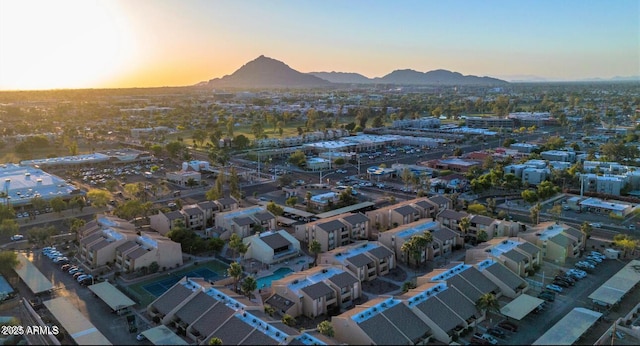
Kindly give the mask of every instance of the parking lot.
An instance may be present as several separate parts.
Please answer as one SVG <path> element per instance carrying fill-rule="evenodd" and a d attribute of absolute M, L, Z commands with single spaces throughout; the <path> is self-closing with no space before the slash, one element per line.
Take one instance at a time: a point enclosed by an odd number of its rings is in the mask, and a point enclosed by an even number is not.
<path fill-rule="evenodd" d="M 546 302 L 543 310 L 538 312 L 532 312 L 519 321 L 513 321 L 518 327 L 518 332 L 512 332 L 504 330 L 505 334 L 504 338 L 497 338 L 499 344 L 510 344 L 529 345 L 536 341 L 544 332 L 550 328 L 575 307 L 581 307 L 594 310 L 599 309 L 587 297 L 614 274 L 620 270 L 628 262 L 614 259 L 606 259 L 588 274 L 586 278 L 577 281 L 574 286 L 564 288 L 562 293 L 557 293 L 553 302 Z M 544 283 L 540 288 L 530 284 L 530 289 L 526 294 L 537 296 L 545 285 L 551 283 L 560 269 L 564 271 L 574 268 L 573 264 L 584 259 L 584 257 L 577 259 L 568 259 L 567 263 L 561 266 L 545 262 L 541 269 L 531 279 Z M 611 324 L 603 320 L 596 323 L 596 327 L 583 340 L 585 344 L 592 344 Z M 614 320 L 617 311 L 608 312 L 600 311 L 608 315 L 607 319 Z M 499 321 L 506 318 L 495 316 L 492 322 L 495 326 Z M 479 331 L 485 332 L 487 324 L 483 322 L 481 327 L 477 327 Z M 618 309 L 621 314 L 626 312 L 623 307 Z M 465 342 L 470 340 L 471 335 L 466 335 Z M 505 306 L 506 302 L 501 302 L 501 306 Z M 632 295 L 626 299 L 634 299 Z"/>
<path fill-rule="evenodd" d="M 85 286 L 80 285 L 72 276 L 64 272 L 60 269 L 60 265 L 56 264 L 44 255 L 38 250 L 34 255 L 33 263 L 42 273 L 46 277 L 53 283 L 54 290 L 50 298 L 64 297 L 86 317 L 91 321 L 98 330 L 102 333 L 114 344 L 151 344 L 147 342 L 141 342 L 136 340 L 136 333 L 128 333 L 128 325 L 126 320 L 126 316 L 120 316 L 113 313 L 106 303 L 98 298 Z M 22 283 L 19 287 L 22 296 L 28 298 L 33 299 L 34 297 L 26 286 Z M 40 307 L 38 313 L 43 316 L 43 320 L 48 320 L 55 324 L 55 322 L 44 307 Z M 65 336 L 66 339 L 61 342 L 64 344 L 69 344 L 73 342 L 69 336 Z M 139 319 L 139 329 L 144 330 L 145 326 L 140 325 Z"/>

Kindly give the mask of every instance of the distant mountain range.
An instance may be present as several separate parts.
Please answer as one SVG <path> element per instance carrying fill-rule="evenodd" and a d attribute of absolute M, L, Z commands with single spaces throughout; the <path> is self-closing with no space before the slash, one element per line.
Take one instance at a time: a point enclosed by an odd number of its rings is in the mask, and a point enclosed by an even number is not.
<path fill-rule="evenodd" d="M 499 85 L 509 84 L 506 81 L 489 77 L 465 76 L 459 73 L 445 70 L 438 70 L 423 72 L 408 69 L 402 70 L 396 70 L 382 77 L 370 78 L 356 73 L 334 72 L 322 72 L 302 73 L 291 68 L 283 62 L 263 56 L 247 63 L 230 75 L 219 78 L 212 79 L 207 82 L 199 83 L 198 86 L 221 87 L 249 87 L 254 88 L 277 87 L 323 87 L 336 86 L 342 84 L 385 84 L 408 85 Z"/>
<path fill-rule="evenodd" d="M 538 83 L 561 82 L 619 82 L 640 81 L 640 76 L 617 76 L 610 78 L 589 78 L 574 80 L 565 80 L 553 78 L 550 78 L 532 75 L 501 75 L 503 76 L 496 76 L 507 81 L 511 83 Z"/>

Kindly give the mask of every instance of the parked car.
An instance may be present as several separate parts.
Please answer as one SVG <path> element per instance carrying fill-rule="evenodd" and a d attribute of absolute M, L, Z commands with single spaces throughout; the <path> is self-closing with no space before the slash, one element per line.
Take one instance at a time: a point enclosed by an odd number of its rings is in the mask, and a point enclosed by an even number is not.
<path fill-rule="evenodd" d="M 603 262 L 603 259 L 601 257 L 597 256 L 587 256 L 586 259 L 588 260 L 592 260 L 596 262 L 601 263 Z"/>
<path fill-rule="evenodd" d="M 513 332 L 517 332 L 518 331 L 518 327 L 515 323 L 508 321 L 505 320 L 498 323 L 498 327 L 502 328 L 502 329 Z"/>
<path fill-rule="evenodd" d="M 83 279 L 79 282 L 80 285 L 85 286 L 92 285 L 93 283 L 94 282 L 92 277 L 88 277 Z"/>
<path fill-rule="evenodd" d="M 53 260 L 54 264 L 55 263 L 61 264 L 70 262 L 69 261 L 69 259 L 65 256 L 63 257 L 58 257 Z"/>
<path fill-rule="evenodd" d="M 81 271 L 78 271 L 74 273 L 73 276 L 74 279 L 78 279 L 80 277 L 87 274 L 85 274 L 85 273 Z"/>
<path fill-rule="evenodd" d="M 594 228 L 600 228 L 602 227 L 601 223 L 589 223 L 590 226 Z"/>
<path fill-rule="evenodd" d="M 80 268 L 75 267 L 77 268 L 75 268 L 68 271 L 68 273 L 72 275 L 78 272 L 82 272 L 83 274 L 84 270 Z"/>
<path fill-rule="evenodd" d="M 489 328 L 487 331 L 487 333 L 493 336 L 501 338 L 504 338 L 506 335 L 504 331 L 498 328 Z"/>
<path fill-rule="evenodd" d="M 75 279 L 78 280 L 76 281 L 80 282 L 87 279 L 93 279 L 93 276 L 90 274 L 84 274 L 86 275 L 81 275 Z"/>
<path fill-rule="evenodd" d="M 66 271 L 70 269 L 72 266 L 73 265 L 66 263 L 68 264 L 64 264 L 61 266 L 61 270 L 63 271 Z"/>
<path fill-rule="evenodd" d="M 560 280 L 555 280 L 551 283 L 554 285 L 559 286 L 565 288 L 569 288 L 570 286 L 570 284 L 564 281 Z"/>
<path fill-rule="evenodd" d="M 572 277 L 579 279 L 581 279 L 587 276 L 587 274 L 585 271 L 577 269 L 571 269 L 567 271 L 566 275 L 570 275 Z"/>
<path fill-rule="evenodd" d="M 563 288 L 555 284 L 547 284 L 545 287 L 550 290 L 560 293 L 563 291 Z"/>
<path fill-rule="evenodd" d="M 595 251 L 591 251 L 589 255 L 592 256 L 597 256 L 603 259 L 607 258 L 606 257 L 605 255 L 599 252 Z"/>
<path fill-rule="evenodd" d="M 548 294 L 549 291 L 542 291 L 544 292 L 539 293 L 537 297 L 546 301 L 551 302 L 555 301 L 555 295 Z"/>

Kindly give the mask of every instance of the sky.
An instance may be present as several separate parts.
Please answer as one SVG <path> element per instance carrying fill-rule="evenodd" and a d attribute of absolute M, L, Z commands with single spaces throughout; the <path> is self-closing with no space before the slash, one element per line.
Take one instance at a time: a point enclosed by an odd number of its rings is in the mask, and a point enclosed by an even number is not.
<path fill-rule="evenodd" d="M 411 69 L 424 72 L 443 68 L 467 75 L 489 76 L 511 80 L 534 76 L 554 80 L 572 80 L 640 75 L 640 0 L 516 0 L 436 0 L 400 1 L 378 0 L 99 0 L 0 0 L 0 90 L 149 87 L 189 85 L 230 74 L 246 63 L 262 55 L 279 60 L 301 72 L 331 71 L 360 73 L 368 77 L 381 77 L 397 69 Z"/>

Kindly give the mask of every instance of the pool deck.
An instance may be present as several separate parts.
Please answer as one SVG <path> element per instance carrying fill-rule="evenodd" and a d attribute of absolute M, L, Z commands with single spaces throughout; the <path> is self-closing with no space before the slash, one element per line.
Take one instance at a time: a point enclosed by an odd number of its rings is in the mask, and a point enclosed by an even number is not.
<path fill-rule="evenodd" d="M 309 268 L 309 264 L 313 262 L 313 258 L 308 256 L 303 255 L 303 256 L 294 258 L 290 260 L 275 264 L 269 265 L 264 265 L 259 269 L 255 269 L 257 265 L 255 261 L 248 265 L 247 273 L 253 274 L 256 279 L 258 279 L 272 275 L 277 270 L 284 267 L 293 270 L 293 272 L 299 272 L 305 270 Z"/>

